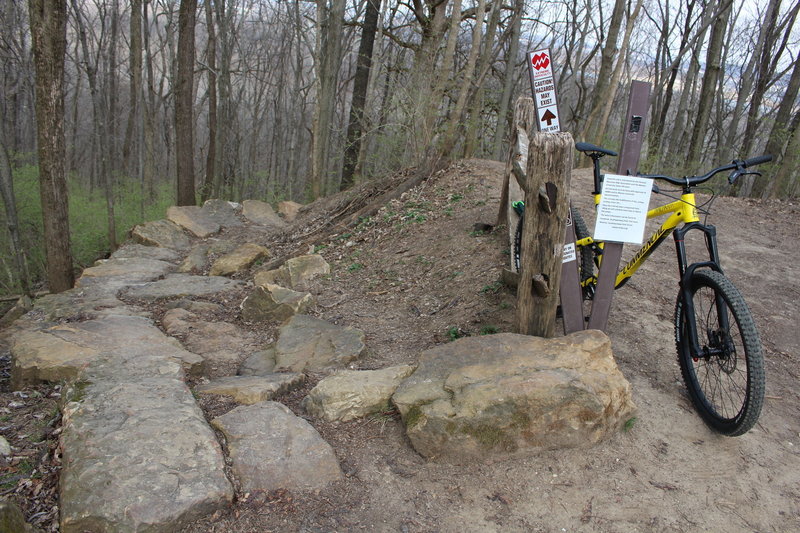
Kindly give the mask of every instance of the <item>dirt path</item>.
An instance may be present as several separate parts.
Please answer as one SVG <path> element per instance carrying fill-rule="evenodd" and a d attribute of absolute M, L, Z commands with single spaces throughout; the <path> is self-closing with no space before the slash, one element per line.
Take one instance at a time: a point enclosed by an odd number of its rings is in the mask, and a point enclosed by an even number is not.
<path fill-rule="evenodd" d="M 313 495 L 282 493 L 245 495 L 232 512 L 196 523 L 189 531 L 587 531 L 800 531 L 800 399 L 798 392 L 800 337 L 795 329 L 800 313 L 800 250 L 778 248 L 800 230 L 800 208 L 797 204 L 717 198 L 709 221 L 718 226 L 725 270 L 749 301 L 762 336 L 767 358 L 767 400 L 759 424 L 742 438 L 725 438 L 710 431 L 693 411 L 682 383 L 675 357 L 672 320 L 677 285 L 674 252 L 669 241 L 616 297 L 609 329 L 619 367 L 632 384 L 639 413 L 634 428 L 590 449 L 531 452 L 526 458 L 457 466 L 426 461 L 412 451 L 395 414 L 341 424 L 312 422 L 335 448 L 348 479 Z M 457 164 L 390 205 L 353 232 L 335 237 L 321 252 L 334 265 L 333 277 L 314 286 L 320 317 L 366 330 L 369 353 L 358 368 L 374 368 L 414 361 L 420 351 L 459 335 L 511 331 L 516 297 L 497 283 L 502 265 L 508 261 L 508 245 L 502 230 L 486 235 L 473 232 L 474 222 L 493 222 L 497 213 L 502 164 L 471 159 Z M 589 172 L 580 170 L 573 179 L 575 201 L 589 214 Z M 299 413 L 302 391 L 282 399 Z"/>

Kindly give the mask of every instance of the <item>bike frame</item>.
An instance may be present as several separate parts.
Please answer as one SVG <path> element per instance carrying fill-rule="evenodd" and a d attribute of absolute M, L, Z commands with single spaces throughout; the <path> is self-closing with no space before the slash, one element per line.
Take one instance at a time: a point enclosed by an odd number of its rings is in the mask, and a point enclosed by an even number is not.
<path fill-rule="evenodd" d="M 698 337 L 694 317 L 694 306 L 688 282 L 695 271 L 700 268 L 708 268 L 721 272 L 716 236 L 716 228 L 712 225 L 701 224 L 696 205 L 696 198 L 691 189 L 685 188 L 680 199 L 647 211 L 647 220 L 662 216 L 669 215 L 643 245 L 619 272 L 615 281 L 615 289 L 623 286 L 633 275 L 657 247 L 672 233 L 674 239 L 679 269 L 682 300 L 685 310 L 684 317 L 692 317 L 686 320 L 689 336 L 691 353 L 697 357 L 706 357 L 713 355 L 708 348 L 701 348 L 696 341 Z M 703 232 L 709 260 L 689 264 L 685 244 L 685 235 L 691 231 Z M 589 237 L 576 241 L 576 247 L 597 245 L 602 249 L 603 243 Z M 580 283 L 584 287 L 596 284 L 597 280 L 596 276 L 591 276 Z M 727 328 L 727 317 L 725 313 L 719 313 L 722 328 Z M 595 204 L 599 205 L 601 194 L 595 193 Z M 717 302 L 719 309 L 725 308 L 723 302 Z M 599 260 L 602 261 L 602 254 L 598 254 Z"/>

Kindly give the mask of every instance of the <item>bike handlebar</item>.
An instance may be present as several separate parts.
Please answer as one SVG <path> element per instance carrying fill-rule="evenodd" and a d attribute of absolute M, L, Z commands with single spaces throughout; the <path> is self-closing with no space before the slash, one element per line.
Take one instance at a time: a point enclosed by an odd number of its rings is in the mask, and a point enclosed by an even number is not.
<path fill-rule="evenodd" d="M 697 176 L 686 176 L 679 178 L 657 174 L 636 174 L 641 177 L 664 180 L 672 184 L 684 187 L 692 187 L 705 182 L 718 173 L 730 170 L 734 170 L 737 178 L 746 168 L 771 161 L 773 159 L 772 155 L 763 155 L 744 160 L 734 160 L 729 164 L 714 169 L 703 175 Z"/>

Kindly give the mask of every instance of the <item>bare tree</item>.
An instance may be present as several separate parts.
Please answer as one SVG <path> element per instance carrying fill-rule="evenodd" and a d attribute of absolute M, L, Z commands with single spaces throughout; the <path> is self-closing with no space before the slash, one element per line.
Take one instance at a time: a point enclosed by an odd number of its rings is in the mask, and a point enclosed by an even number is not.
<path fill-rule="evenodd" d="M 354 182 L 354 176 L 362 141 L 361 137 L 364 130 L 365 115 L 364 114 L 371 68 L 375 37 L 377 31 L 381 0 L 367 0 L 366 9 L 361 38 L 358 52 L 357 65 L 354 81 L 353 92 L 345 150 L 341 184 L 340 188 L 343 190 L 351 186 Z"/>
<path fill-rule="evenodd" d="M 195 39 L 194 35 L 196 22 L 197 0 L 181 0 L 179 11 L 179 24 L 177 70 L 177 77 L 175 91 L 175 123 L 176 145 L 177 179 L 177 205 L 195 205 L 194 140 L 193 105 L 193 77 L 195 54 Z"/>
<path fill-rule="evenodd" d="M 70 244 L 67 185 L 65 172 L 64 99 L 63 86 L 67 11 L 66 0 L 29 0 L 29 14 L 36 72 L 36 113 L 38 138 L 40 189 L 44 226 L 44 236 L 47 265 L 47 275 L 50 292 L 61 292 L 72 288 L 74 281 L 73 265 Z"/>

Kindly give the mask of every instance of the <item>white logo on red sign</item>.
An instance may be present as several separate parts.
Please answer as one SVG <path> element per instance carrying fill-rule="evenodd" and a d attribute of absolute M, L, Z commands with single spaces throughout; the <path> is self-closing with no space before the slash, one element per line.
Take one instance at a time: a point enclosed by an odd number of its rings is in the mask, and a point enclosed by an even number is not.
<path fill-rule="evenodd" d="M 539 53 L 541 54 L 536 54 L 532 56 L 531 60 L 533 68 L 539 71 L 548 67 L 550 63 L 549 56 L 545 53 Z"/>

